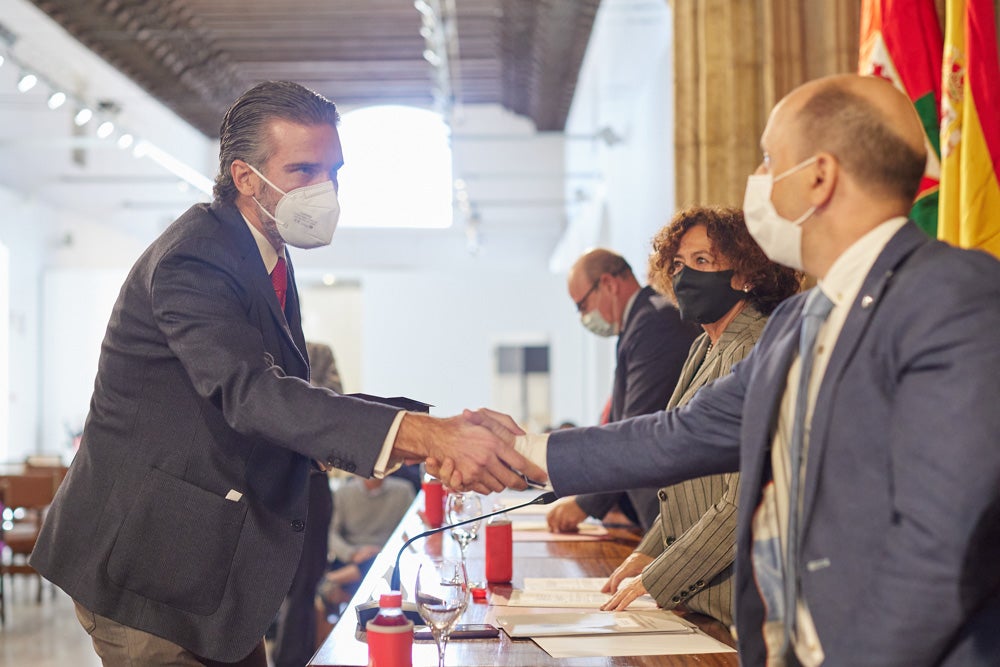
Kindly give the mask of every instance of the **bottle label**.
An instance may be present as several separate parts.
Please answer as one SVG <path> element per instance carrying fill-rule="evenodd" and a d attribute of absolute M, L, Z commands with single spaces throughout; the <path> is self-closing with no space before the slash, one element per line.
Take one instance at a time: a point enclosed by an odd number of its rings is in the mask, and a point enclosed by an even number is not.
<path fill-rule="evenodd" d="M 412 663 L 413 629 L 413 623 L 408 621 L 406 625 L 390 626 L 377 625 L 372 621 L 366 624 L 368 649 L 368 667 L 411 667 Z"/>

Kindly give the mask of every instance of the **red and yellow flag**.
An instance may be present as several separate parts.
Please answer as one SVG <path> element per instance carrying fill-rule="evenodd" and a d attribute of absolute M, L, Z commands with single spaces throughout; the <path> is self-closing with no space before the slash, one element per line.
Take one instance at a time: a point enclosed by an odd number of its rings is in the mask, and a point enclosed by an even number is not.
<path fill-rule="evenodd" d="M 998 50 L 995 6 L 993 0 L 947 0 L 945 42 L 942 81 L 941 147 L 943 155 L 938 234 L 939 238 L 962 247 L 981 248 L 1000 258 L 1000 118 L 1000 56 Z"/>
<path fill-rule="evenodd" d="M 862 0 L 859 73 L 880 76 L 889 80 L 912 100 L 925 130 L 928 158 L 924 177 L 911 212 L 912 219 L 929 235 L 936 236 L 938 225 L 938 195 L 941 176 L 939 114 L 941 99 L 941 75 L 943 40 L 940 24 L 933 0 Z"/>

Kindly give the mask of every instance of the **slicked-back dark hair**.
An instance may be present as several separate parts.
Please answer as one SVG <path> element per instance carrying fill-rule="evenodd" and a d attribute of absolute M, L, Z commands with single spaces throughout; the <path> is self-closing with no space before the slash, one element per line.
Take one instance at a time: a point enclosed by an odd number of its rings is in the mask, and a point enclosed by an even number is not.
<path fill-rule="evenodd" d="M 815 93 L 803 106 L 796 117 L 799 145 L 803 148 L 797 159 L 804 159 L 821 151 L 831 152 L 848 173 L 852 175 L 861 186 L 877 193 L 909 202 L 914 200 L 925 170 L 926 154 L 913 148 L 900 136 L 876 107 L 864 98 L 839 86 L 829 86 Z"/>
<path fill-rule="evenodd" d="M 214 196 L 223 202 L 231 203 L 238 192 L 232 179 L 230 167 L 235 159 L 244 160 L 260 170 L 270 156 L 272 148 L 269 144 L 266 127 L 271 120 L 280 119 L 304 125 L 327 124 L 336 127 L 339 117 L 335 104 L 326 98 L 296 83 L 287 81 L 269 81 L 255 85 L 238 98 L 224 116 L 220 129 L 220 164 L 214 187 Z"/>

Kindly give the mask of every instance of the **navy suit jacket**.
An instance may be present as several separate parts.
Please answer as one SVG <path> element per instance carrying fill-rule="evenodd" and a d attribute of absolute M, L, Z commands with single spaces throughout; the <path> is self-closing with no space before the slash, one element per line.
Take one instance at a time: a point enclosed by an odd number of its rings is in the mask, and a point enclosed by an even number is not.
<path fill-rule="evenodd" d="M 995 665 L 1000 651 L 1000 399 L 1000 263 L 984 253 L 959 250 L 927 238 L 909 222 L 889 242 L 866 277 L 834 349 L 817 397 L 804 482 L 801 588 L 812 613 L 828 665 L 904 666 L 935 665 Z M 806 295 L 798 295 L 779 306 L 749 357 L 682 408 L 599 428 L 562 431 L 550 435 L 547 467 L 559 495 L 651 484 L 670 485 L 690 477 L 740 470 L 742 479 L 737 539 L 736 619 L 742 664 L 764 665 L 763 603 L 754 582 L 750 559 L 752 516 L 769 479 L 772 435 L 787 374 L 796 353 L 800 315 Z"/>
<path fill-rule="evenodd" d="M 285 313 L 281 310 L 254 238 L 236 207 L 217 203 L 193 207 L 174 223 L 142 254 L 123 285 L 103 342 L 94 392 L 79 452 L 47 516 L 30 564 L 90 611 L 168 639 L 203 657 L 230 663 L 243 658 L 259 643 L 286 593 L 300 558 L 307 512 L 307 478 L 312 459 L 368 476 L 397 410 L 311 387 L 291 264 Z"/>

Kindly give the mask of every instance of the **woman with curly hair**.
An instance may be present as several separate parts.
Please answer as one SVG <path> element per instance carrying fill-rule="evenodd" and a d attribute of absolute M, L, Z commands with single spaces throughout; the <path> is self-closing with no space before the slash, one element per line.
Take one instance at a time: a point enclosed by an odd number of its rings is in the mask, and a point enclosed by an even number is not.
<path fill-rule="evenodd" d="M 734 208 L 694 207 L 681 211 L 653 238 L 648 281 L 660 292 L 675 297 L 683 319 L 700 324 L 704 332 L 694 341 L 667 409 L 687 403 L 700 388 L 729 373 L 733 365 L 747 355 L 762 332 L 766 319 L 779 303 L 799 290 L 801 275 L 768 259 L 746 229 L 742 211 Z M 732 585 L 739 475 L 735 473 L 698 478 L 659 490 L 660 514 L 635 551 L 613 572 L 603 590 L 614 595 L 602 609 L 621 610 L 648 591 L 662 608 L 684 608 L 705 614 L 732 625 Z"/>

